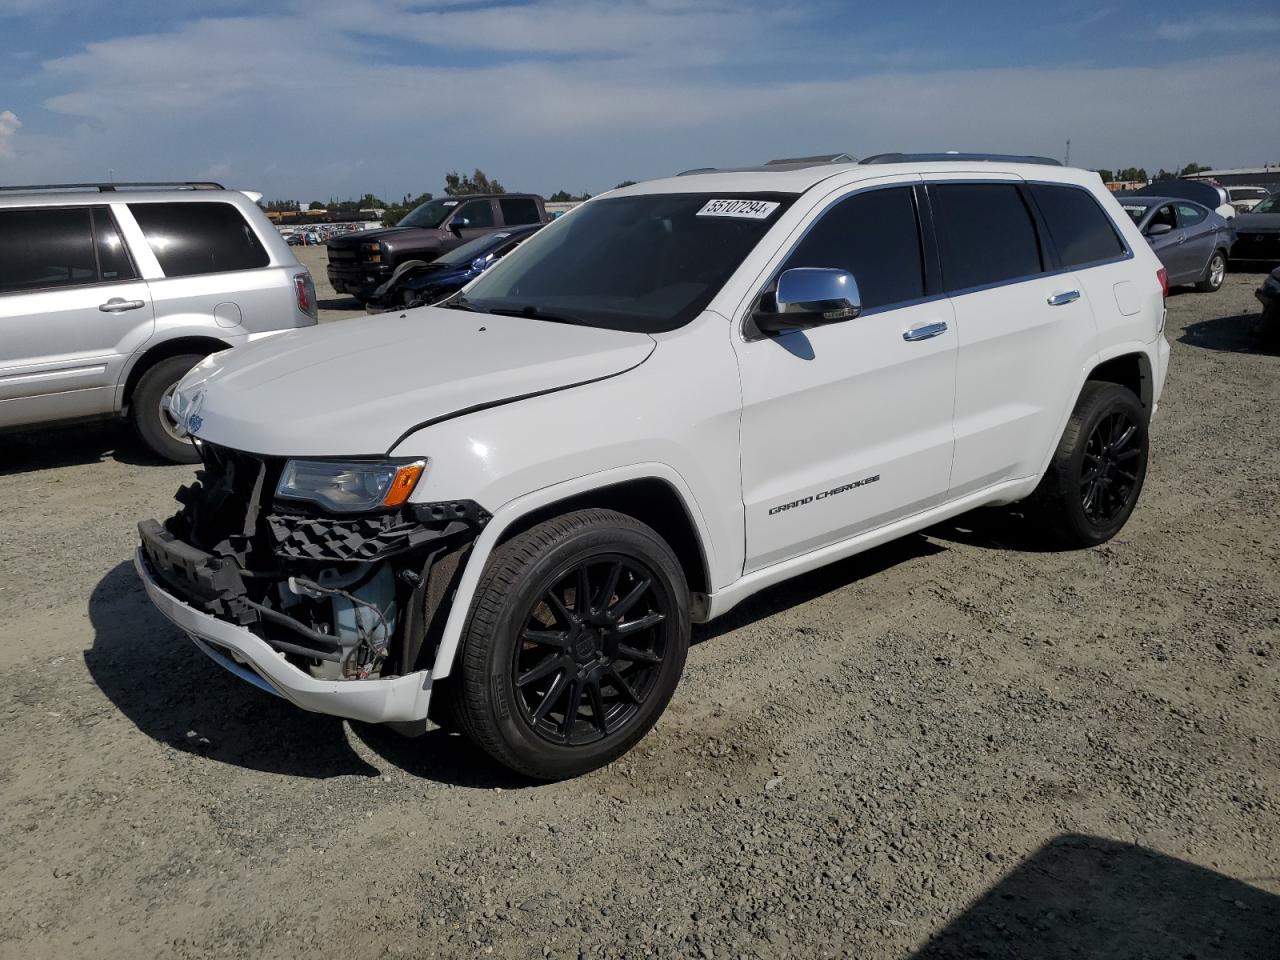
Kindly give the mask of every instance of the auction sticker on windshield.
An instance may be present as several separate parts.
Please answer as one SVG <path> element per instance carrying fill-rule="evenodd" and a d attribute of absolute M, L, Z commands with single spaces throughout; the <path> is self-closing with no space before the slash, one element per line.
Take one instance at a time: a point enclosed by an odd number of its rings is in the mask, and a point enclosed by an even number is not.
<path fill-rule="evenodd" d="M 757 220 L 767 218 L 779 206 L 778 202 L 738 199 L 714 199 L 707 202 L 695 216 L 718 217 L 726 217 Z"/>

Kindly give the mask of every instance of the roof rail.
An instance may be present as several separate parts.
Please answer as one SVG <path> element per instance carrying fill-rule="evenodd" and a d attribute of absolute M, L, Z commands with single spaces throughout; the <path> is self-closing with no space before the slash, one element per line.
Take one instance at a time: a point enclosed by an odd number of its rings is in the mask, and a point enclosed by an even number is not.
<path fill-rule="evenodd" d="M 876 164 L 918 162 L 941 162 L 956 161 L 1011 162 L 1042 165 L 1063 166 L 1057 159 L 1031 155 L 1009 155 L 989 153 L 972 153 L 952 151 L 928 153 L 883 153 L 864 158 L 860 164 Z"/>
<path fill-rule="evenodd" d="M 112 192 L 122 189 L 137 189 L 160 188 L 200 190 L 225 190 L 222 184 L 210 181 L 140 181 L 138 182 L 78 183 L 0 186 L 0 191 L 9 192 L 49 192 L 54 191 L 95 190 L 99 192 Z"/>
<path fill-rule="evenodd" d="M 790 158 L 780 158 L 767 161 L 765 166 L 792 165 L 803 165 L 808 166 L 829 163 L 849 163 L 856 162 L 855 158 L 848 154 L 842 152 L 829 154 Z"/>

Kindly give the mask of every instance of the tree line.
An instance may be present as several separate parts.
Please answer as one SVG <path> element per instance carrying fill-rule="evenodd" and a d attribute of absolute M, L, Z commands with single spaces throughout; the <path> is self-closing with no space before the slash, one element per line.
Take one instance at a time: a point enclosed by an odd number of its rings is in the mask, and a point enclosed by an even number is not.
<path fill-rule="evenodd" d="M 327 201 L 313 200 L 306 206 L 306 210 L 355 215 L 362 210 L 383 210 L 383 222 L 393 226 L 416 207 L 433 199 L 431 191 L 415 195 L 406 194 L 398 201 L 388 202 L 368 192 L 356 200 L 331 198 Z M 451 171 L 445 175 L 444 196 L 453 197 L 480 194 L 502 194 L 508 191 L 496 178 L 491 178 L 477 167 L 470 175 Z M 302 206 L 298 201 L 284 200 L 268 200 L 261 203 L 267 211 L 302 212 Z M 545 198 L 551 202 L 571 202 L 589 200 L 592 195 L 584 191 L 576 195 L 562 189 Z M 635 184 L 634 180 L 623 180 L 615 189 Z"/>

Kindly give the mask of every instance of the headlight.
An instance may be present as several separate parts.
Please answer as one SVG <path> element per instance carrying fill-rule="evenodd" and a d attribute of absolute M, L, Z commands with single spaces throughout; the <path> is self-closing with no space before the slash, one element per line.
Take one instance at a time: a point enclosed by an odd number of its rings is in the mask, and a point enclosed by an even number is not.
<path fill-rule="evenodd" d="M 407 500 L 426 468 L 426 461 L 420 460 L 410 462 L 358 461 L 288 460 L 276 488 L 276 498 L 310 501 L 334 513 L 350 513 L 397 507 Z"/>

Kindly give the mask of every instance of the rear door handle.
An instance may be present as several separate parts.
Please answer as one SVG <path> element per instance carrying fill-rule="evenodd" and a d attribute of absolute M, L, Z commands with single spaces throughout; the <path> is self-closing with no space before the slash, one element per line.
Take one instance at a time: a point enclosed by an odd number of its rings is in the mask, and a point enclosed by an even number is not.
<path fill-rule="evenodd" d="M 949 326 L 944 322 L 936 322 L 913 327 L 905 331 L 902 335 L 904 340 L 910 342 L 925 340 L 938 336 L 946 332 Z"/>
<path fill-rule="evenodd" d="M 105 303 L 99 305 L 99 310 L 103 312 L 112 313 L 118 313 L 132 310 L 139 309 L 145 306 L 145 301 L 141 300 L 125 300 L 114 296 Z"/>
<path fill-rule="evenodd" d="M 1052 306 L 1059 306 L 1068 304 L 1077 301 L 1080 297 L 1080 292 L 1076 290 L 1072 290 L 1052 295 L 1047 299 L 1047 303 Z"/>

